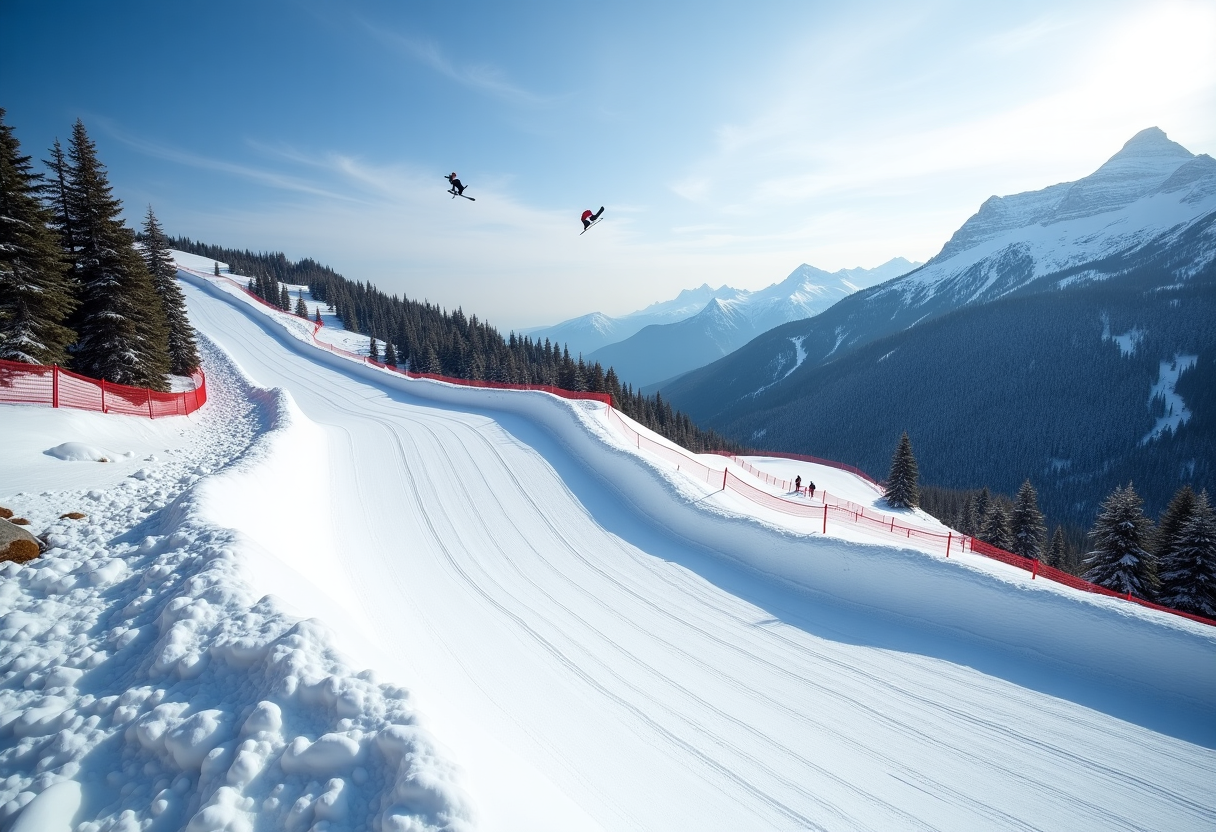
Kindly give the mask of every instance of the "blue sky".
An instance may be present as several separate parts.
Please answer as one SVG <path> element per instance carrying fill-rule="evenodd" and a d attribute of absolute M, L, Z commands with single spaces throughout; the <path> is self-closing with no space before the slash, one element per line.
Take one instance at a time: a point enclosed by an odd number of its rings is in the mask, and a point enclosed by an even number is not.
<path fill-rule="evenodd" d="M 361 2 L 36 2 L 4 0 L 0 21 L 9 34 L 0 57 L 0 101 L 26 150 L 38 158 L 81 117 L 91 133 L 133 223 L 151 203 L 169 232 L 230 246 L 316 257 L 355 279 L 478 314 L 505 328 L 550 323 L 589 311 L 623 314 L 704 282 L 756 289 L 781 279 L 803 261 L 826 269 L 877 265 L 895 256 L 927 260 L 987 196 L 1034 189 L 1089 174 L 1138 130 L 1156 125 L 1194 152 L 1216 153 L 1216 5 L 1211 2 L 791 3 Z M 442 175 L 457 170 L 477 202 L 448 199 Z M 605 223 L 581 237 L 578 214 L 606 205 Z"/>

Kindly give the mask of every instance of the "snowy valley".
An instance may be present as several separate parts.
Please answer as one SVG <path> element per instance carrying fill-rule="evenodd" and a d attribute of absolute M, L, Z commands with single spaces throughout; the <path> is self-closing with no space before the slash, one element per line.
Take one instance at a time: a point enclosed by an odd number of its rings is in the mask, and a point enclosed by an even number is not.
<path fill-rule="evenodd" d="M 152 419 L 5 405 L 0 504 L 21 513 L 51 546 L 42 559 L 3 567 L 0 822 L 13 829 L 560 830 L 585 829 L 1210 829 L 1216 822 L 1216 630 L 1206 625 L 1051 583 L 994 561 L 844 524 L 822 532 L 819 520 L 774 512 L 695 477 L 615 430 L 600 402 L 571 402 L 539 392 L 485 390 L 412 379 L 315 348 L 306 322 L 262 307 L 202 262 L 179 256 L 190 317 L 203 339 L 210 402 L 194 416 Z M 946 531 L 921 512 L 890 512 L 870 483 L 832 467 L 786 460 L 751 460 L 777 477 L 800 475 L 871 512 L 926 531 Z M 70 462 L 44 453 L 69 440 L 105 449 L 120 462 Z M 318 335 L 359 351 L 358 337 L 327 326 Z M 750 476 L 727 458 L 704 455 L 705 467 Z"/>

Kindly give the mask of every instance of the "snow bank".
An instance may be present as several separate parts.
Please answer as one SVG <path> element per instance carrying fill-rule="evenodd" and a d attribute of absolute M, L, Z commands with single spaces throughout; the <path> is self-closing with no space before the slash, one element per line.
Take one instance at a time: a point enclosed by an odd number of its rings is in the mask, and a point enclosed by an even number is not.
<path fill-rule="evenodd" d="M 601 422 L 598 404 L 574 403 L 541 392 L 498 391 L 413 379 L 354 362 L 310 346 L 244 301 L 199 277 L 186 274 L 186 281 L 246 311 L 266 333 L 291 349 L 352 376 L 430 400 L 473 410 L 496 410 L 518 414 L 543 426 L 577 458 L 653 524 L 726 558 L 837 603 L 842 602 L 984 644 L 987 649 L 1046 659 L 1071 672 L 1104 677 L 1115 685 L 1140 687 L 1173 697 L 1190 709 L 1209 713 L 1216 698 L 1216 633 L 1209 627 L 1113 599 L 1077 592 L 1046 581 L 1031 581 L 1025 573 L 986 562 L 981 566 L 891 546 L 853 543 L 800 533 L 726 509 L 706 499 L 708 490 L 641 456 Z M 1211 728 L 1199 732 L 1210 739 Z"/>
<path fill-rule="evenodd" d="M 134 453 L 130 451 L 118 453 L 106 451 L 91 445 L 80 442 L 65 442 L 47 450 L 45 453 L 50 456 L 67 461 L 111 462 L 128 460 L 134 458 Z"/>
<path fill-rule="evenodd" d="M 241 564 L 250 559 L 291 556 L 284 548 L 260 552 L 259 535 L 272 535 L 275 515 L 285 524 L 281 500 L 323 501 L 324 463 L 316 463 L 316 427 L 305 421 L 286 394 L 220 380 L 240 378 L 221 352 L 204 344 L 213 396 L 183 443 L 108 489 L 15 495 L 4 500 L 47 531 L 48 553 L 24 566 L 0 566 L 0 821 L 16 829 L 125 829 L 250 830 L 256 828 L 381 830 L 470 829 L 472 812 L 456 771 L 435 748 L 406 690 L 349 667 L 323 625 L 287 615 L 274 597 L 256 595 Z M 289 541 L 314 567 L 335 555 L 322 534 L 318 553 L 299 535 Z M 67 508 L 85 508 L 86 520 L 55 519 Z M 226 528 L 225 519 L 249 524 L 244 536 Z M 310 459 L 321 473 L 310 477 L 299 459 Z M 39 411 L 45 421 L 60 415 Z"/>

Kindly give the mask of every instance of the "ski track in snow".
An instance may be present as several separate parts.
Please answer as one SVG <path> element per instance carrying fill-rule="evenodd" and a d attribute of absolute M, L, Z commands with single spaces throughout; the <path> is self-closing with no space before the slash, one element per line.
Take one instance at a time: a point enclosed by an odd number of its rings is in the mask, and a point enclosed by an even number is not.
<path fill-rule="evenodd" d="M 326 502 L 276 511 L 267 528 L 332 525 L 342 555 L 308 562 L 307 546 L 261 558 L 244 539 L 180 509 L 192 498 L 215 513 L 224 495 L 205 491 L 209 472 L 233 464 L 255 481 L 259 470 L 259 401 L 273 395 L 250 388 L 220 354 L 208 353 L 210 402 L 181 455 L 101 497 L 106 511 L 86 525 L 54 524 L 58 549 L 28 567 L 6 567 L 0 613 L 80 592 L 61 576 L 103 573 L 98 610 L 37 633 L 6 615 L 0 726 L 49 725 L 47 732 L 0 733 L 0 772 L 8 817 L 55 782 L 83 780 L 87 808 L 105 805 L 111 829 L 124 809 L 140 822 L 171 811 L 155 828 L 177 828 L 208 800 L 218 809 L 193 828 L 247 828 L 260 810 L 257 829 L 391 829 L 411 806 L 424 824 L 458 828 L 475 818 L 462 786 L 476 799 L 481 829 L 1196 830 L 1216 827 L 1216 761 L 1209 728 L 1154 730 L 1161 714 L 1178 712 L 1211 722 L 1216 704 L 1158 695 L 1113 676 L 1074 673 L 1042 656 L 815 594 L 731 560 L 646 517 L 617 487 L 539 423 L 517 414 L 427 400 L 310 358 L 274 339 L 260 309 L 185 286 L 192 320 L 261 387 L 285 389 L 302 415 L 277 452 L 315 460 Z M 164 737 L 191 736 L 185 712 L 153 717 L 155 703 L 177 701 L 189 690 L 231 734 L 262 699 L 282 703 L 283 727 L 254 737 L 239 767 L 235 741 L 175 743 L 190 766 L 182 772 Z M 343 622 L 341 645 L 411 692 L 350 672 L 317 624 L 299 624 L 237 581 L 234 555 L 261 563 L 247 579 L 303 608 L 315 603 Z M 150 609 L 199 610 L 213 573 L 228 575 L 226 604 L 176 652 Z M 319 764 L 314 772 L 285 774 L 279 757 L 299 757 L 326 732 L 330 743 L 380 763 L 381 745 L 408 750 L 396 769 Z M 123 668 L 105 683 L 131 701 L 104 710 L 73 687 L 48 685 L 46 675 L 92 661 Z M 138 668 L 168 656 L 211 684 L 141 678 Z M 54 523 L 65 494 L 21 497 L 36 522 Z M 135 612 L 139 629 L 122 653 L 100 653 L 102 640 L 127 638 L 132 625 L 94 625 Z M 55 694 L 77 698 L 60 714 L 39 705 Z M 248 646 L 253 656 L 248 672 L 224 658 Z M 304 664 L 271 671 L 267 657 L 287 654 Z M 121 581 L 149 588 L 135 605 Z M 416 728 L 421 713 L 443 749 Z M 1098 598 L 1087 614 L 1115 618 Z M 331 692 L 304 702 L 292 689 Z M 356 632 L 361 615 L 370 626 L 366 642 Z"/>
<path fill-rule="evenodd" d="M 1201 828 L 1216 821 L 1216 759 L 1211 750 L 919 651 L 915 635 L 905 651 L 878 647 L 864 633 L 898 624 L 866 621 L 717 562 L 711 554 L 638 518 L 611 488 L 569 456 L 544 430 L 510 414 L 434 404 L 311 362 L 273 341 L 244 313 L 190 288 L 191 312 L 261 384 L 284 387 L 331 438 L 336 515 L 360 566 L 353 572 L 362 604 L 390 646 L 387 673 L 406 676 L 485 807 L 486 826 L 498 828 L 824 828 L 829 829 L 1144 828 L 1168 818 L 1174 828 Z M 549 783 L 578 809 L 513 804 L 509 773 L 486 765 L 486 758 L 524 770 L 523 788 Z M 730 586 L 751 587 L 764 607 L 725 591 Z"/>

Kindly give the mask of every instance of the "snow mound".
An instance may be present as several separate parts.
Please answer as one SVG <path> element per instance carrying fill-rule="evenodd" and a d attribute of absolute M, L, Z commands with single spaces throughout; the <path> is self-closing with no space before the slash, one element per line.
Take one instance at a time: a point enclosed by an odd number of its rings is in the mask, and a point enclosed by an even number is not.
<path fill-rule="evenodd" d="M 134 458 L 134 453 L 129 451 L 117 453 L 107 451 L 82 442 L 66 442 L 45 451 L 47 455 L 66 461 L 114 462 L 128 460 Z"/>
<path fill-rule="evenodd" d="M 215 372 L 212 397 L 188 444 L 166 464 L 141 469 L 112 489 L 17 495 L 22 511 L 45 530 L 50 549 L 37 562 L 0 565 L 0 826 L 17 829 L 189 829 L 465 830 L 471 828 L 471 810 L 454 767 L 436 751 L 407 690 L 350 667 L 323 624 L 289 616 L 273 596 L 258 597 L 242 568 L 252 542 L 214 519 L 204 483 L 253 504 L 262 497 L 246 469 L 275 469 L 283 454 L 305 452 L 293 442 L 304 419 L 286 394 L 233 383 L 240 375 L 229 363 L 227 374 Z M 61 458 L 92 459 L 106 454 L 81 443 L 63 443 Z M 84 521 L 56 519 L 67 502 L 93 501 Z M 228 360 L 204 341 L 209 370 Z"/>

